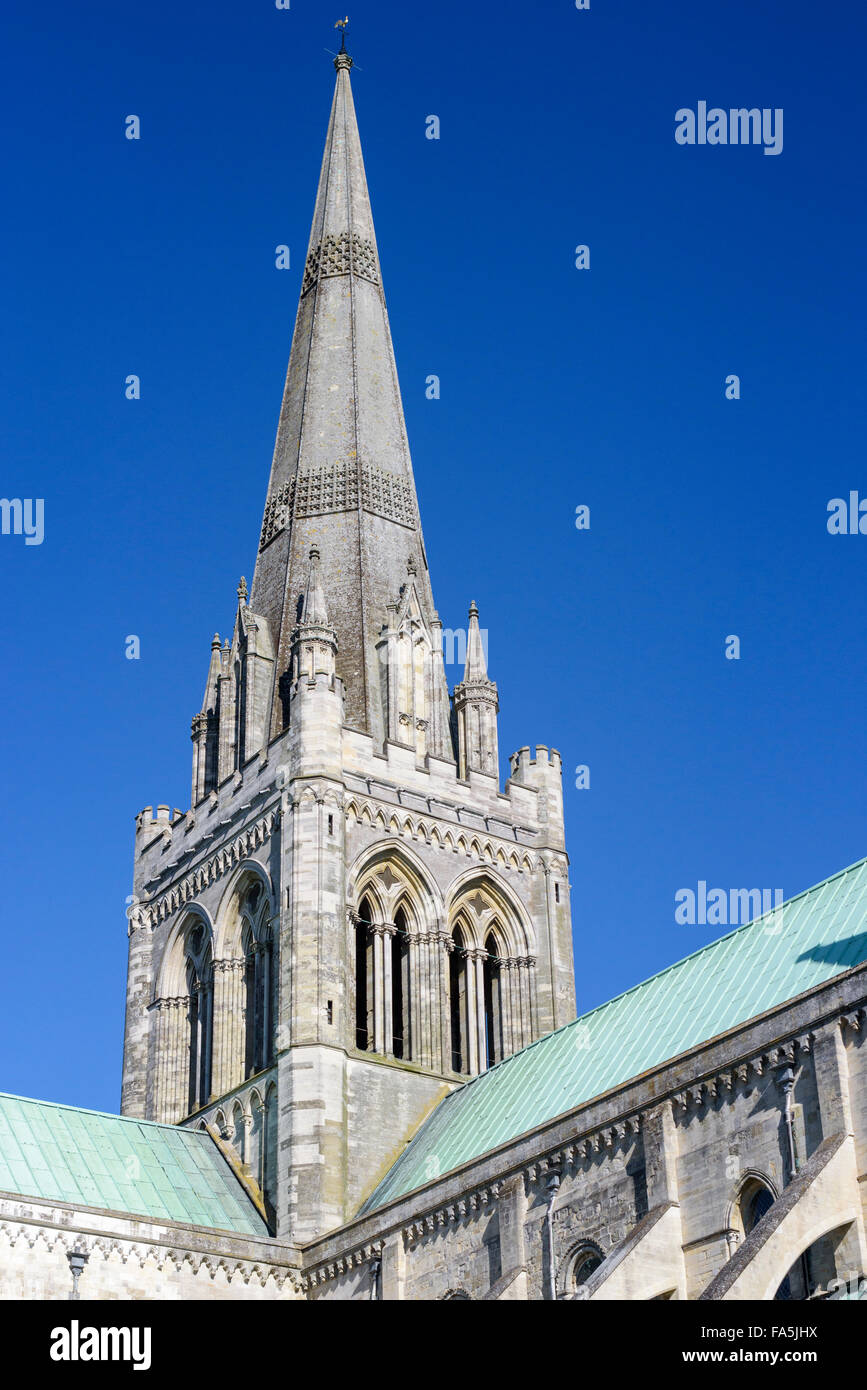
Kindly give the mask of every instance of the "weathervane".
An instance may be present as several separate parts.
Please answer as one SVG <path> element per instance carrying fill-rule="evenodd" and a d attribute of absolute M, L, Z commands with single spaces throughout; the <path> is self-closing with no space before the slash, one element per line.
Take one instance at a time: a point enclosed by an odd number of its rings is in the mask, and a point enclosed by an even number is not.
<path fill-rule="evenodd" d="M 345 32 L 349 22 L 348 16 L 341 20 L 337 21 L 334 27 L 341 29 L 341 47 L 340 52 L 345 54 Z"/>

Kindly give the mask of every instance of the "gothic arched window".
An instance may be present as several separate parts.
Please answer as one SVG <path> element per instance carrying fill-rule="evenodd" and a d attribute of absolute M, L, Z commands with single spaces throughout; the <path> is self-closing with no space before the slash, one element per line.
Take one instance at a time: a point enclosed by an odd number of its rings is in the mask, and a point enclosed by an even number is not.
<path fill-rule="evenodd" d="M 266 1068 L 273 1059 L 273 1041 L 272 1005 L 273 989 L 272 944 L 270 924 L 268 920 L 268 900 L 260 883 L 255 883 L 246 895 L 243 906 L 242 948 L 244 959 L 244 1006 L 245 1010 L 244 1073 L 246 1078 Z"/>
<path fill-rule="evenodd" d="M 401 907 L 395 915 L 395 932 L 391 939 L 392 1036 L 392 1050 L 395 1058 L 408 1060 L 411 1056 L 410 997 L 410 970 L 409 937 L 405 912 Z"/>
<path fill-rule="evenodd" d="M 200 921 L 189 932 L 186 939 L 184 964 L 187 995 L 188 1053 L 187 1114 L 206 1104 L 210 1096 L 213 1016 L 213 973 L 210 934 Z"/>
<path fill-rule="evenodd" d="M 355 961 L 356 1047 L 361 1050 L 373 1050 L 375 1046 L 374 1023 L 374 965 L 373 936 L 371 930 L 372 919 L 369 901 L 365 896 L 360 903 L 355 929 Z"/>
<path fill-rule="evenodd" d="M 468 977 L 466 949 L 461 927 L 457 926 L 453 933 L 453 948 L 449 957 L 450 983 L 451 1057 L 452 1071 L 468 1074 L 470 1068 Z"/>
<path fill-rule="evenodd" d="M 486 957 L 483 962 L 486 1056 L 486 1064 L 489 1068 L 503 1059 L 504 1053 L 502 984 L 500 950 L 497 939 L 491 932 L 485 942 Z"/>
<path fill-rule="evenodd" d="M 745 1233 L 749 1234 L 756 1226 L 773 1204 L 774 1197 L 767 1187 L 758 1186 L 745 1203 L 743 1216 Z"/>
<path fill-rule="evenodd" d="M 250 1077 L 269 1066 L 273 1058 L 273 1034 L 272 1011 L 273 983 L 271 927 L 268 918 L 268 898 L 260 882 L 255 882 L 243 898 L 242 909 L 241 947 L 244 961 L 244 1077 Z"/>
<path fill-rule="evenodd" d="M 749 1235 L 773 1204 L 776 1196 L 768 1184 L 756 1175 L 749 1174 L 741 1187 L 736 1200 L 734 1226 L 740 1225 L 744 1238 Z"/>
<path fill-rule="evenodd" d="M 744 1237 L 748 1237 L 774 1204 L 776 1197 L 768 1183 L 757 1177 L 750 1176 L 741 1189 L 737 1202 L 737 1211 L 743 1231 Z M 787 1274 L 774 1295 L 776 1300 L 787 1301 L 792 1300 L 792 1291 L 790 1279 Z"/>

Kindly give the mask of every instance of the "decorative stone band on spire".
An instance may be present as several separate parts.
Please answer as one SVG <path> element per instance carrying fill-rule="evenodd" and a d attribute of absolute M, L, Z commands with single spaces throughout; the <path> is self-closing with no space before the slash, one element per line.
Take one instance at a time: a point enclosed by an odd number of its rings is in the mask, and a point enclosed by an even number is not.
<path fill-rule="evenodd" d="M 308 253 L 301 291 L 302 299 L 321 279 L 344 275 L 353 274 L 376 285 L 380 283 L 376 251 L 372 241 L 355 233 L 342 232 L 338 234 L 328 234 Z"/>
<path fill-rule="evenodd" d="M 269 499 L 266 507 L 259 549 L 263 549 L 294 519 L 345 511 L 355 511 L 358 506 L 358 465 L 353 462 L 340 462 L 318 468 L 299 471 Z M 414 491 L 409 480 L 363 461 L 361 468 L 361 505 L 364 510 L 412 530 L 417 527 Z"/>

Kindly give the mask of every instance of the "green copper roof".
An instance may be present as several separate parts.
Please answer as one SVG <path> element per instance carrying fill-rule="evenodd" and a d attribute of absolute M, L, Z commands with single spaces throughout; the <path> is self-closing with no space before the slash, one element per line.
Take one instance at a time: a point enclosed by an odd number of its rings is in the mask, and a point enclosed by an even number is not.
<path fill-rule="evenodd" d="M 82 1109 L 0 1094 L 0 1191 L 38 1199 L 86 1205 L 162 1221 L 169 1220 L 256 1236 L 268 1235 L 266 1225 L 208 1133 L 152 1123 Z"/>
<path fill-rule="evenodd" d="M 771 914 L 739 928 L 510 1057 L 448 1095 L 435 1110 L 361 1209 L 370 1211 L 502 1145 L 650 1069 L 798 995 L 867 959 L 867 858 L 784 904 L 779 915 Z"/>

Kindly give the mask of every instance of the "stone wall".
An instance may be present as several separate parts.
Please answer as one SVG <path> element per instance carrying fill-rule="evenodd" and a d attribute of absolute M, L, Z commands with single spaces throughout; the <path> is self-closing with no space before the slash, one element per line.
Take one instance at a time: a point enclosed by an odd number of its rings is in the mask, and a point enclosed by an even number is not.
<path fill-rule="evenodd" d="M 59 1203 L 50 1204 L 0 1195 L 0 1289 L 3 1299 L 68 1299 L 73 1285 L 67 1253 L 81 1249 L 89 1255 L 78 1285 L 80 1298 L 100 1300 L 240 1300 L 295 1300 L 303 1298 L 298 1252 L 265 1238 L 240 1237 L 178 1223 L 163 1223 Z"/>

